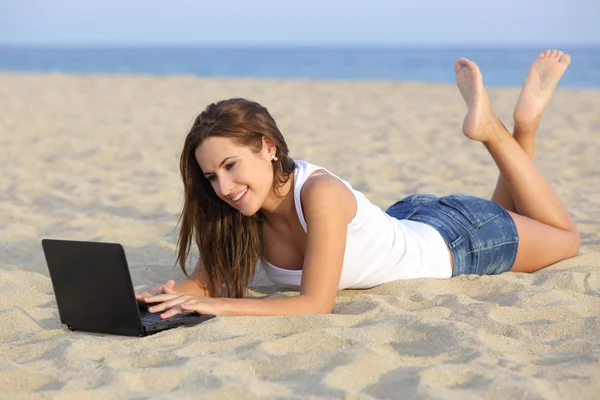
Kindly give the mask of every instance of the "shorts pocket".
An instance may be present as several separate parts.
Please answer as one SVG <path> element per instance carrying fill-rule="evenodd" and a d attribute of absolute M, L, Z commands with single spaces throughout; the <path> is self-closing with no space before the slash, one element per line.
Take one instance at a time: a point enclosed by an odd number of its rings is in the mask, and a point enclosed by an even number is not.
<path fill-rule="evenodd" d="M 437 200 L 437 197 L 432 195 L 426 194 L 412 194 L 398 201 L 388 208 L 385 212 L 391 216 L 398 219 L 408 219 L 419 210 L 421 204 L 432 201 Z"/>
<path fill-rule="evenodd" d="M 455 195 L 450 195 L 439 198 L 440 203 L 445 205 L 455 210 L 467 219 L 475 228 L 479 228 L 494 219 L 501 215 L 501 213 L 498 209 L 499 206 L 492 202 L 471 196 Z"/>
<path fill-rule="evenodd" d="M 413 203 L 417 202 L 419 203 L 433 201 L 438 199 L 438 197 L 433 195 L 427 194 L 412 194 L 408 196 L 403 198 L 402 199 L 397 201 L 394 205 L 399 204 L 409 203 Z"/>

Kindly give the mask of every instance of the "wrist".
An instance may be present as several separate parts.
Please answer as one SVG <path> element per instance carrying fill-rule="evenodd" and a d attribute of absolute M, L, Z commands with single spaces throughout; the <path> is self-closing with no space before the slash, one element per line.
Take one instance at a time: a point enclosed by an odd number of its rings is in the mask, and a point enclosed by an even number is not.
<path fill-rule="evenodd" d="M 228 316 L 233 315 L 232 310 L 232 303 L 229 298 L 216 298 L 214 299 L 215 303 L 215 307 L 218 311 L 218 315 L 223 316 Z"/>

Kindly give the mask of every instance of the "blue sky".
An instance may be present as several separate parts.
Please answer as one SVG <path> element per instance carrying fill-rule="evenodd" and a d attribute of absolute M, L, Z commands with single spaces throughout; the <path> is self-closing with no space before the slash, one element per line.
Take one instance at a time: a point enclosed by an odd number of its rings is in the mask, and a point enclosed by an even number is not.
<path fill-rule="evenodd" d="M 0 0 L 0 44 L 65 45 L 342 45 L 500 45 L 526 46 L 533 44 L 562 45 L 600 45 L 600 0 L 594 0 L 410 0 L 345 0 L 307 0 L 297 1 L 275 0 L 145 0 Z"/>

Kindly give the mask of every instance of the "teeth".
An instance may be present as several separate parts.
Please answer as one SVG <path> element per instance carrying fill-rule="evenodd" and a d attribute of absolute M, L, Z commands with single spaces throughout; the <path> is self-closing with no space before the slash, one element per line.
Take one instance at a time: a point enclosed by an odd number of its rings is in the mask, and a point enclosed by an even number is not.
<path fill-rule="evenodd" d="M 248 189 L 247 188 L 239 194 L 231 200 L 236 201 L 237 201 L 246 193 Z"/>

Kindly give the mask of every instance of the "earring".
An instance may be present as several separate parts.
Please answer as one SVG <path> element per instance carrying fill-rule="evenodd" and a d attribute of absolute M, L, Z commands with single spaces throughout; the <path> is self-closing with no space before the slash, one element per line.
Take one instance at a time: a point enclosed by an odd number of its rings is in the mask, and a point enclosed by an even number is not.
<path fill-rule="evenodd" d="M 278 161 L 278 157 L 277 156 L 273 154 L 271 157 L 272 161 Z"/>

